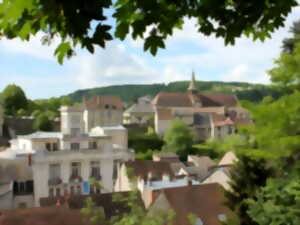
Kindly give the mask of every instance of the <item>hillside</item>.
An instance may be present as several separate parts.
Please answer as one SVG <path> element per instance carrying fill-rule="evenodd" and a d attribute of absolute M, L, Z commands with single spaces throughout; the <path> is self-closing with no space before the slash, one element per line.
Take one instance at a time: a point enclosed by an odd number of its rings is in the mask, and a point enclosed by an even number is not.
<path fill-rule="evenodd" d="M 120 85 L 101 87 L 96 88 L 79 90 L 72 93 L 68 95 L 73 101 L 77 102 L 81 101 L 83 96 L 90 97 L 97 95 L 113 95 L 120 96 L 124 102 L 129 103 L 134 102 L 137 98 L 145 95 L 149 95 L 154 96 L 160 92 L 185 92 L 188 86 L 189 81 L 179 81 L 177 82 L 172 82 L 168 84 L 150 84 Z M 275 90 L 267 85 L 257 84 L 253 84 L 241 82 L 228 82 L 206 81 L 198 81 L 197 86 L 200 91 L 204 93 L 220 93 L 233 94 L 237 96 L 241 100 L 248 100 L 253 102 L 257 102 L 261 101 L 264 97 L 270 95 L 276 98 L 280 96 L 280 92 Z"/>

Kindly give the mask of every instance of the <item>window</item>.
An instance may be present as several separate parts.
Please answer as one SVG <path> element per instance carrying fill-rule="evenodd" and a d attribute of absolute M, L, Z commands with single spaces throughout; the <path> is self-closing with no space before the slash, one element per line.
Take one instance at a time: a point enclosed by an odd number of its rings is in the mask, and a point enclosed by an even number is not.
<path fill-rule="evenodd" d="M 100 162 L 98 161 L 92 161 L 91 164 L 91 177 L 93 177 L 97 179 L 100 179 L 101 174 L 100 173 Z"/>
<path fill-rule="evenodd" d="M 79 150 L 80 148 L 80 143 L 71 143 L 71 150 Z"/>
<path fill-rule="evenodd" d="M 49 151 L 53 150 L 51 148 L 51 143 L 46 143 L 45 146 L 48 151 Z"/>
<path fill-rule="evenodd" d="M 60 164 L 50 164 L 49 169 L 49 179 L 53 179 L 60 178 Z"/>
<path fill-rule="evenodd" d="M 75 193 L 74 185 L 73 187 L 72 185 L 70 189 L 71 195 L 74 195 Z"/>
<path fill-rule="evenodd" d="M 56 197 L 60 197 L 61 195 L 60 188 L 56 188 Z"/>
<path fill-rule="evenodd" d="M 105 106 L 105 109 L 109 109 L 109 105 L 107 103 Z"/>
<path fill-rule="evenodd" d="M 57 151 L 58 149 L 58 143 L 53 143 L 53 151 Z"/>
<path fill-rule="evenodd" d="M 81 193 L 81 186 L 79 184 L 76 189 L 78 190 L 76 192 L 79 196 Z"/>
<path fill-rule="evenodd" d="M 73 178 L 81 176 L 81 163 L 77 162 L 73 162 L 71 165 L 71 175 Z"/>
<path fill-rule="evenodd" d="M 114 160 L 113 165 L 113 180 L 116 180 L 118 175 L 119 160 Z"/>
<path fill-rule="evenodd" d="M 89 142 L 89 148 L 92 149 L 97 149 L 97 142 L 95 141 L 91 141 L 93 142 Z"/>
<path fill-rule="evenodd" d="M 51 188 L 49 190 L 49 197 L 54 197 L 54 190 L 55 189 Z"/>

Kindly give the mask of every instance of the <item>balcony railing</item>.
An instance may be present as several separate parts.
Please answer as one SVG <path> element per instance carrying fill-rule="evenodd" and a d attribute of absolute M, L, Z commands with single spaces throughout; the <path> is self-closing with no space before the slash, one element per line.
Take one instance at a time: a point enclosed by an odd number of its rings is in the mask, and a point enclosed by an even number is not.
<path fill-rule="evenodd" d="M 48 180 L 48 184 L 49 186 L 58 185 L 62 183 L 62 179 L 58 177 L 54 177 L 56 178 L 52 178 Z"/>
<path fill-rule="evenodd" d="M 81 180 L 83 180 L 81 176 L 77 175 L 71 175 L 69 180 L 70 182 L 79 183 L 83 181 Z"/>

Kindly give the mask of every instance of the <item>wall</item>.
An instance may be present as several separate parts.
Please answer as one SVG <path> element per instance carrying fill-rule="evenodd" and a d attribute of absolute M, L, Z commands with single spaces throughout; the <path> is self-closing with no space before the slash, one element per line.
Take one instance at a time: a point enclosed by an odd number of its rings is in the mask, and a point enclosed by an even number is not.
<path fill-rule="evenodd" d="M 13 203 L 13 194 L 11 190 L 10 192 L 9 192 L 5 194 L 0 196 L 0 202 L 1 202 L 0 206 L 0 210 L 9 209 L 13 209 L 14 204 Z"/>
<path fill-rule="evenodd" d="M 34 207 L 34 199 L 33 195 L 23 195 L 19 196 L 15 196 L 14 199 L 14 207 L 15 209 L 20 208 L 20 205 L 23 204 L 24 204 L 25 208 L 30 208 Z"/>

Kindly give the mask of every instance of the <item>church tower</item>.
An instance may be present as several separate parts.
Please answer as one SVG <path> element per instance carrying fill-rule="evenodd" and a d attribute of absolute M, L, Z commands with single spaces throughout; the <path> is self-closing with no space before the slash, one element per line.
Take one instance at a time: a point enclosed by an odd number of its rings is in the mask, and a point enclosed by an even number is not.
<path fill-rule="evenodd" d="M 190 82 L 189 86 L 187 90 L 189 93 L 196 94 L 198 93 L 198 90 L 196 86 L 196 83 L 195 74 L 193 70 L 192 74 L 192 78 Z"/>

